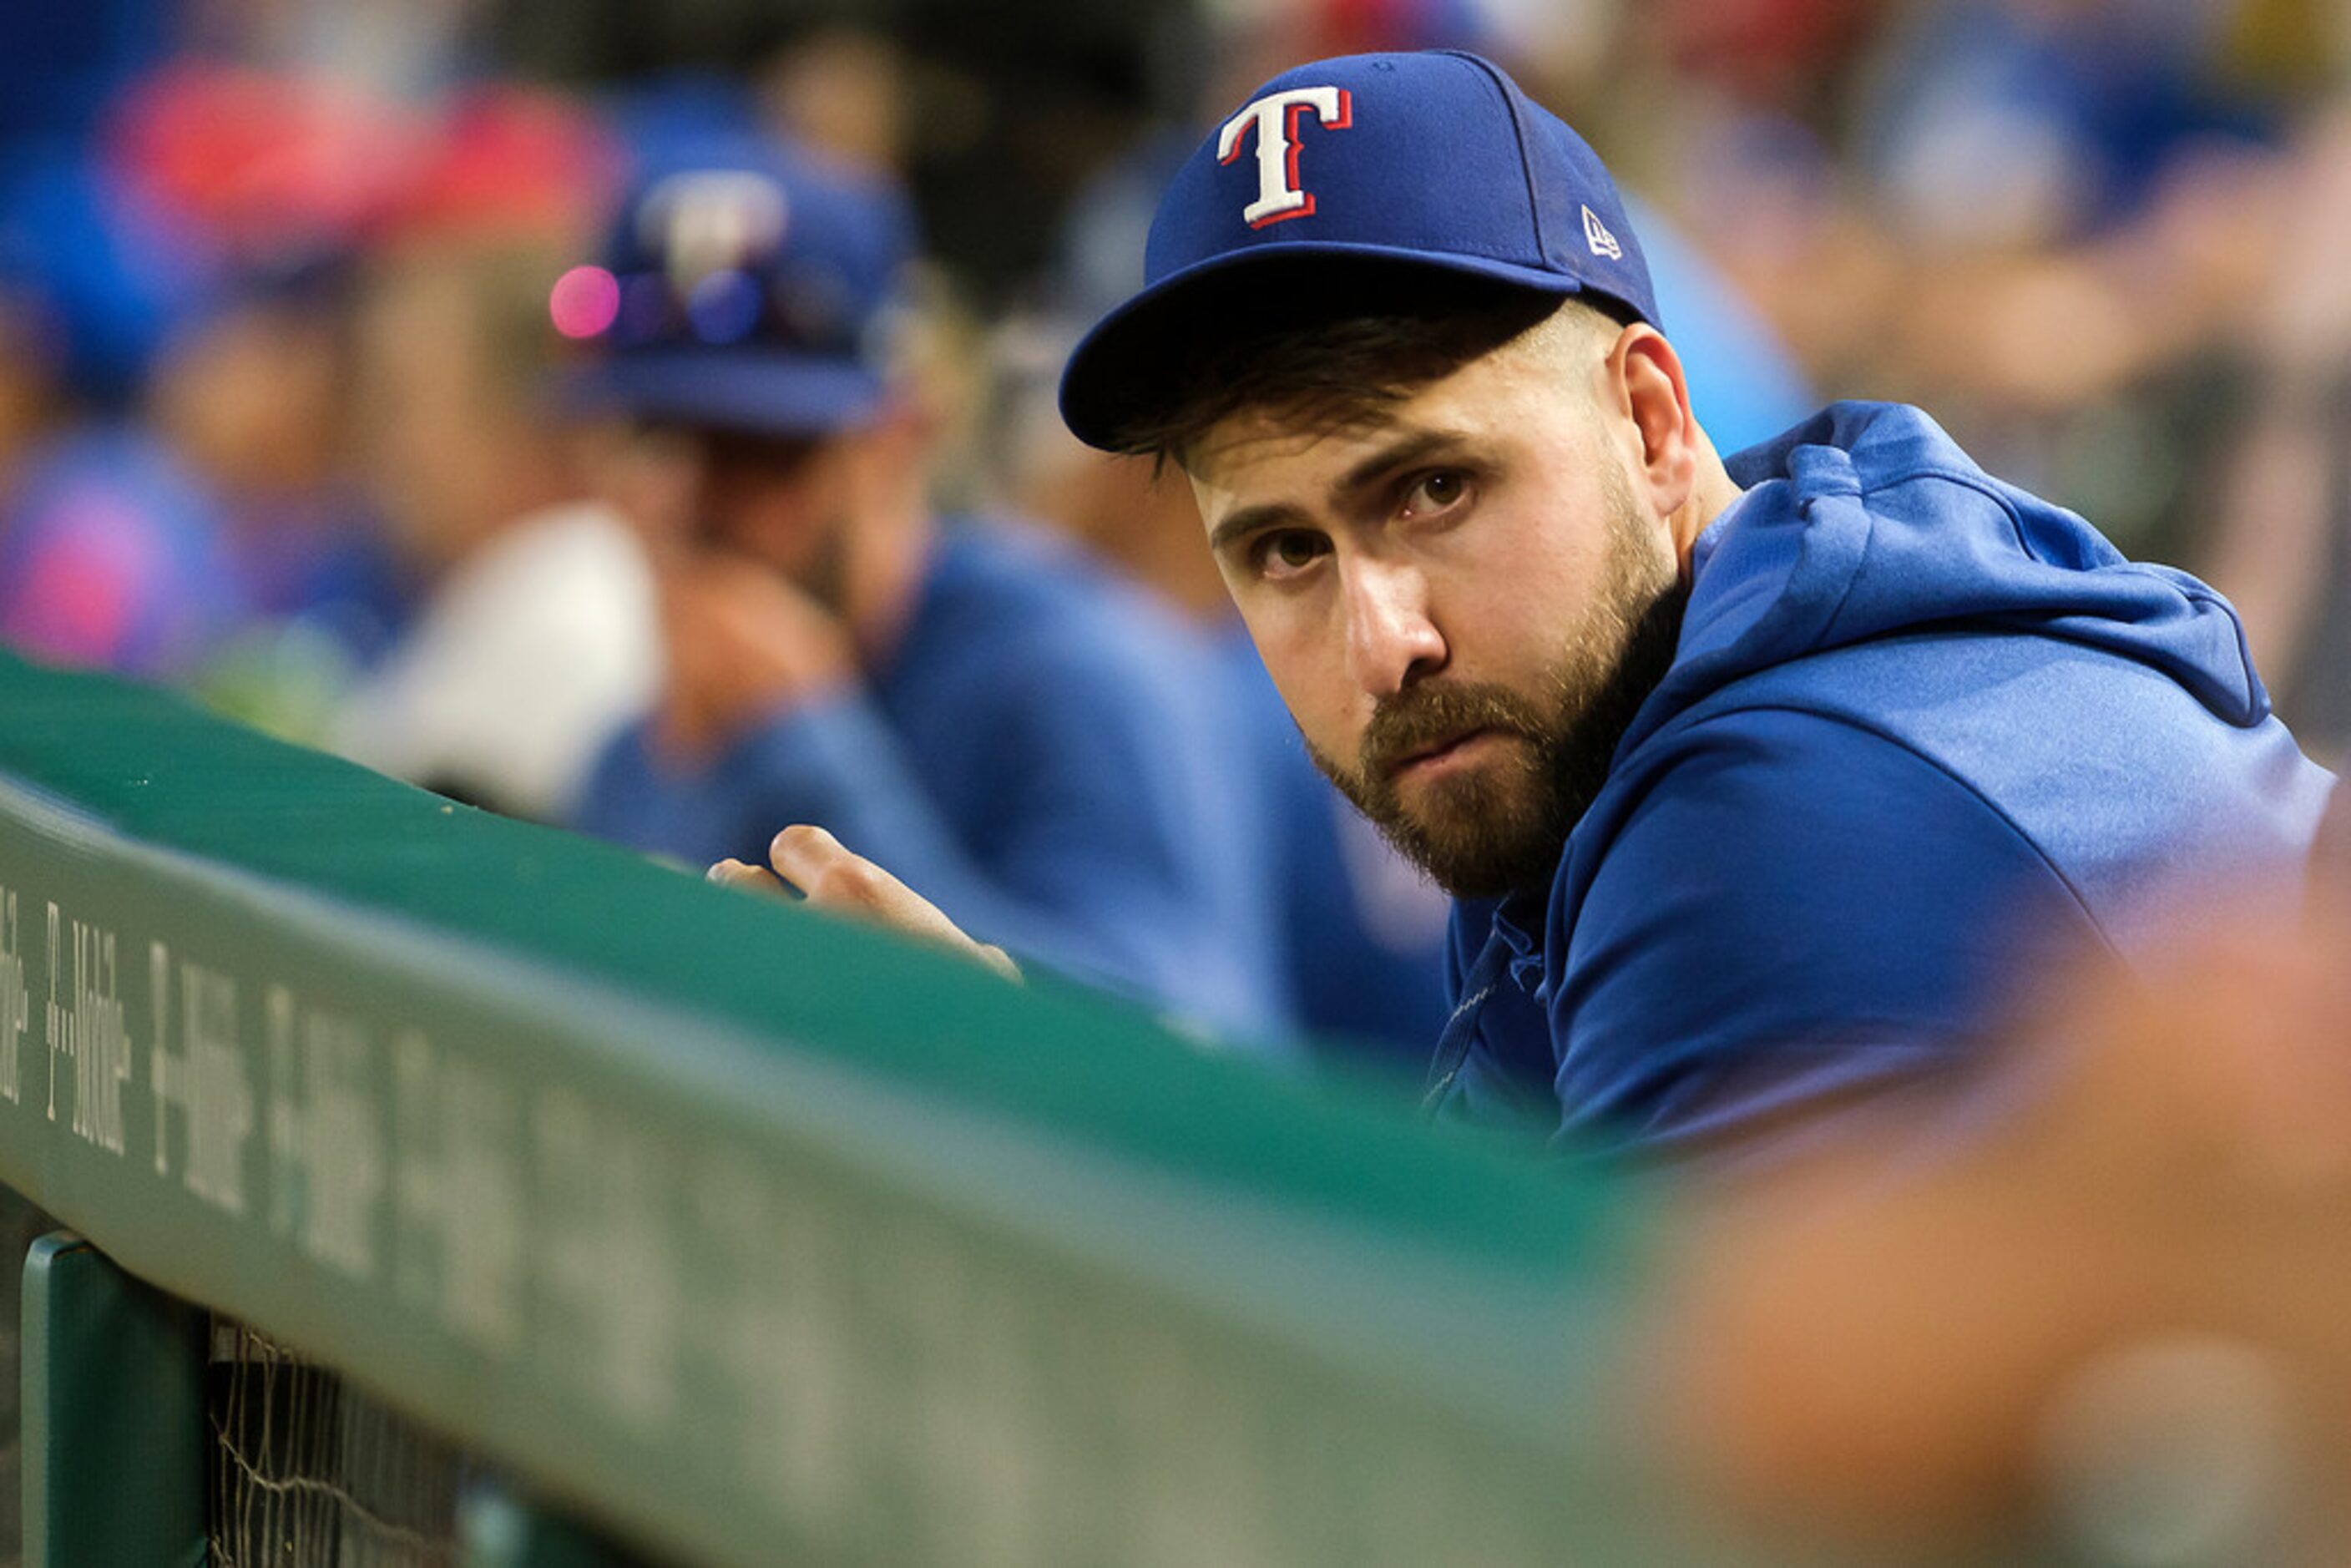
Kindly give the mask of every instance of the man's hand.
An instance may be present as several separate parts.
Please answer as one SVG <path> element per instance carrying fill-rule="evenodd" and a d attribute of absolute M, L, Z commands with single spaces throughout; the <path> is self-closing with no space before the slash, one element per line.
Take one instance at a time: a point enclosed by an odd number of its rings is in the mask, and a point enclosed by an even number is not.
<path fill-rule="evenodd" d="M 782 895 L 785 883 L 802 893 L 810 904 L 858 919 L 963 954 L 1011 980 L 1020 980 L 1020 970 L 1002 948 L 973 940 L 935 907 L 880 866 L 843 848 L 828 831 L 813 826 L 795 825 L 778 833 L 769 846 L 773 873 L 732 859 L 723 860 L 708 869 L 711 882 Z"/>
<path fill-rule="evenodd" d="M 806 593 L 772 571 L 744 559 L 697 552 L 670 560 L 661 570 L 660 592 L 668 667 L 655 733 L 662 748 L 681 760 L 703 760 L 775 713 L 852 680 L 856 668 L 851 640 L 839 621 Z"/>

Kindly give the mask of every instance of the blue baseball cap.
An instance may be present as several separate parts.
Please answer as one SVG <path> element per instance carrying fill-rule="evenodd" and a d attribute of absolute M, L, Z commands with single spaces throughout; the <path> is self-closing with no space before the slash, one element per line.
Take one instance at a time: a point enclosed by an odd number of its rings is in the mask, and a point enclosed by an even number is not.
<path fill-rule="evenodd" d="M 1060 402 L 1065 423 L 1085 443 L 1108 449 L 1134 417 L 1147 412 L 1171 358 L 1186 344 L 1216 335 L 1216 315 L 1243 287 L 1285 291 L 1311 302 L 1340 266 L 1437 269 L 1560 295 L 1592 295 L 1655 325 L 1660 322 L 1646 263 L 1611 175 L 1589 145 L 1565 123 L 1528 99 L 1506 72 L 1479 57 L 1456 50 L 1348 56 L 1304 65 L 1272 78 L 1200 145 L 1175 177 L 1150 227 L 1143 289 L 1103 319 L 1078 344 L 1062 376 Z"/>
<path fill-rule="evenodd" d="M 914 222 L 904 195 L 888 183 L 840 168 L 771 137 L 718 133 L 670 141 L 642 167 L 611 229 L 601 268 L 580 269 L 557 287 L 557 327 L 587 345 L 593 358 L 571 375 L 564 391 L 572 406 L 611 409 L 650 422 L 785 435 L 819 434 L 856 425 L 877 412 L 885 391 L 890 329 L 914 251 Z M 565 291 L 585 274 L 591 287 L 575 293 L 598 304 L 567 310 Z"/>

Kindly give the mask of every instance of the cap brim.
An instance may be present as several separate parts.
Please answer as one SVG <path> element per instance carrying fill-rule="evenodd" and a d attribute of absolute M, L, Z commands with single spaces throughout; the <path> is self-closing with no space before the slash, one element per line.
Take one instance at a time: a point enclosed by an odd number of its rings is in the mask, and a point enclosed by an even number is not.
<path fill-rule="evenodd" d="M 1503 261 L 1358 244 L 1293 242 L 1228 252 L 1171 274 L 1113 310 L 1084 335 L 1072 351 L 1061 382 L 1059 402 L 1064 422 L 1080 440 L 1101 450 L 1123 450 L 1127 433 L 1161 415 L 1173 363 L 1188 346 L 1242 318 L 1261 323 L 1292 301 L 1301 319 L 1334 308 L 1336 300 L 1411 288 L 1414 279 L 1435 274 L 1482 277 L 1562 297 L 1586 291 L 1575 277 Z"/>
<path fill-rule="evenodd" d="M 558 394 L 564 406 L 575 413 L 609 413 L 644 422 L 784 435 L 819 434 L 862 423 L 878 413 L 884 393 L 883 377 L 862 365 L 811 357 L 684 350 L 618 354 L 571 372 L 561 382 Z"/>

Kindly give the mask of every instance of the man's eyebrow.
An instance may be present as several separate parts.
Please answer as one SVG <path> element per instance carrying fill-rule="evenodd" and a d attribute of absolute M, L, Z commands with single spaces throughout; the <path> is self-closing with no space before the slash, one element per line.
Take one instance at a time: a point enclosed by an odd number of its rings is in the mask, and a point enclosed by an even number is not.
<path fill-rule="evenodd" d="M 1334 505 L 1342 507 L 1367 489 L 1374 488 L 1391 474 L 1457 446 L 1464 439 L 1458 433 L 1442 430 L 1423 430 L 1407 434 L 1367 455 L 1334 481 L 1330 493 Z M 1240 508 L 1219 521 L 1210 532 L 1208 544 L 1213 553 L 1222 554 L 1233 541 L 1273 527 L 1303 525 L 1311 521 L 1304 511 L 1290 502 L 1272 502 Z"/>
<path fill-rule="evenodd" d="M 1335 482 L 1331 494 L 1334 504 L 1343 506 L 1349 499 L 1376 486 L 1392 474 L 1457 446 L 1465 438 L 1454 431 L 1426 429 L 1402 434 L 1396 440 L 1362 459 Z"/>
<path fill-rule="evenodd" d="M 1303 523 L 1306 519 L 1304 512 L 1289 502 L 1262 504 L 1240 508 L 1219 521 L 1210 532 L 1208 543 L 1212 553 L 1221 556 L 1235 540 L 1273 527 Z"/>

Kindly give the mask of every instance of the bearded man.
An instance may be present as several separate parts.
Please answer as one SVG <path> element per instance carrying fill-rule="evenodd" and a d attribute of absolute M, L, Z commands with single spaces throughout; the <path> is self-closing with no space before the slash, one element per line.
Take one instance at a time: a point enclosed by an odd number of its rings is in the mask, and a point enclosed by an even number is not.
<path fill-rule="evenodd" d="M 1154 223 L 1145 286 L 1080 343 L 1061 386 L 1064 418 L 1091 444 L 1172 460 L 1190 477 L 1218 568 L 1309 747 L 1335 782 L 1453 894 L 1453 1013 L 1430 1069 L 1428 1104 L 1445 1116 L 1526 1124 L 1568 1144 L 1691 1156 L 1832 1113 L 1959 1060 L 2042 956 L 2085 947 L 2137 955 L 2173 888 L 2298 883 L 2329 780 L 2273 716 L 2230 607 L 2184 573 L 2128 561 L 2080 517 L 1986 475 L 1918 410 L 1845 402 L 1725 461 L 1698 423 L 1635 235 L 1607 170 L 1579 136 L 1477 57 L 1430 52 L 1324 60 L 1274 78 L 1223 123 L 1176 176 Z"/>

